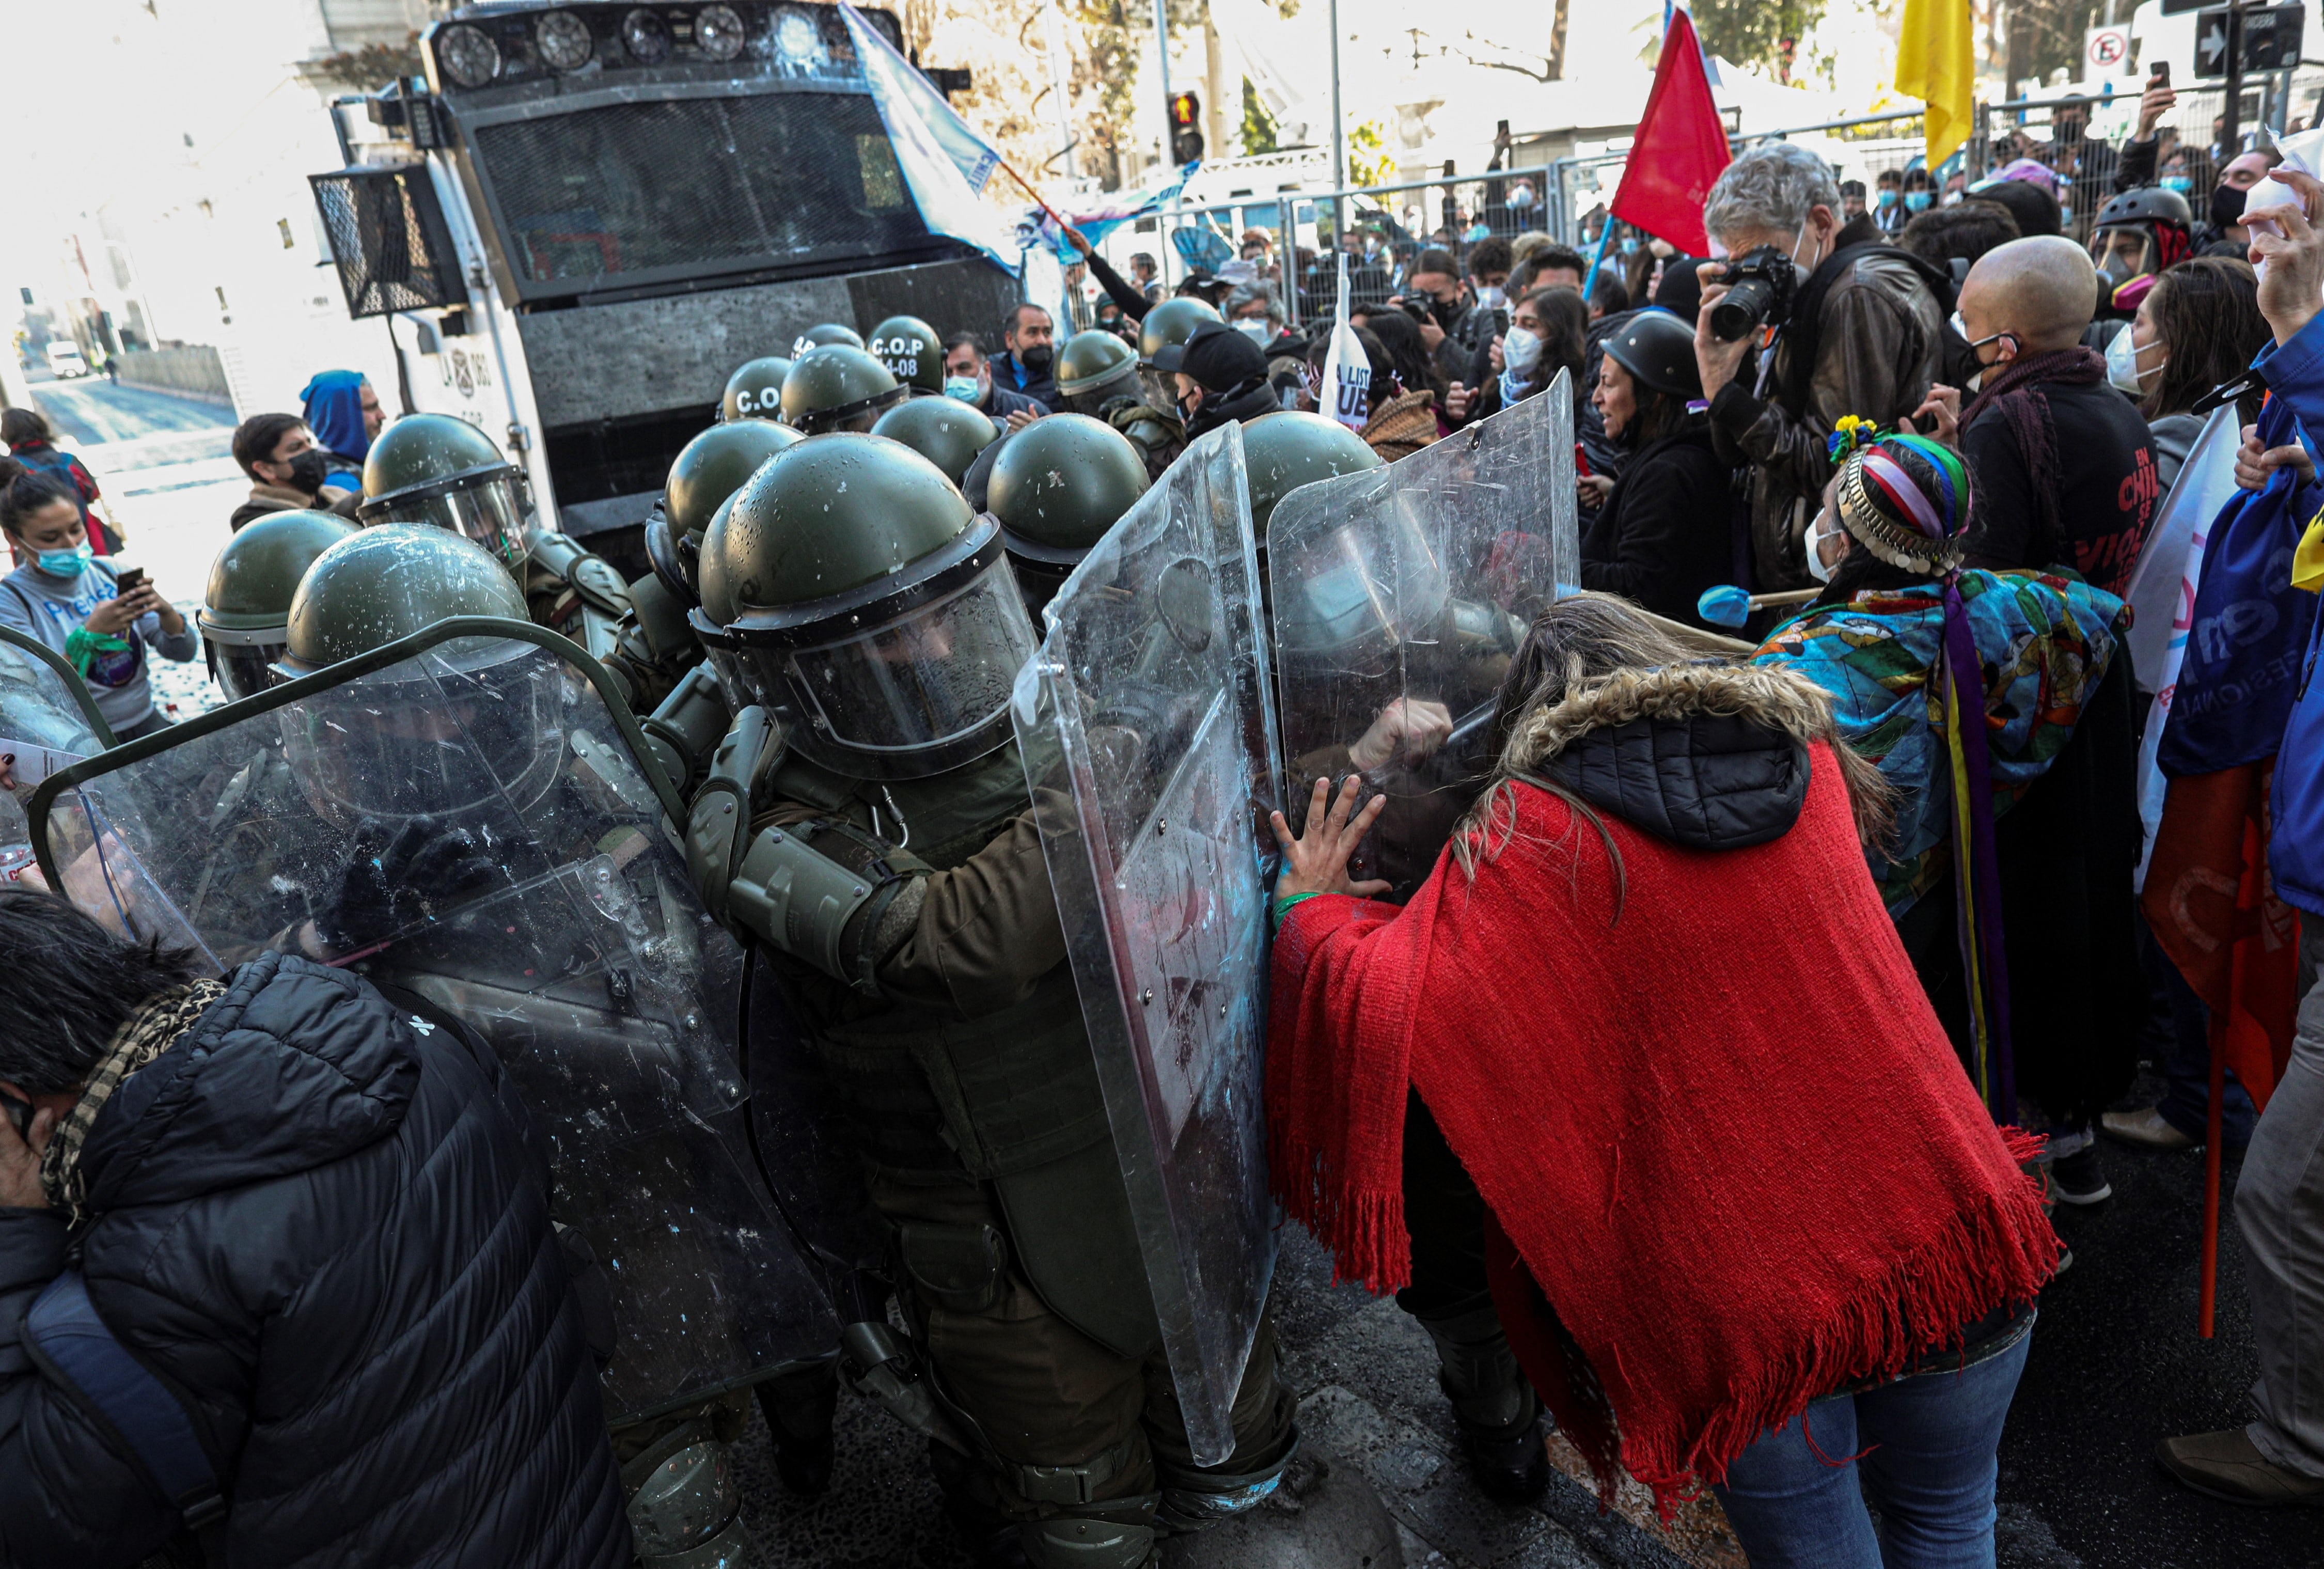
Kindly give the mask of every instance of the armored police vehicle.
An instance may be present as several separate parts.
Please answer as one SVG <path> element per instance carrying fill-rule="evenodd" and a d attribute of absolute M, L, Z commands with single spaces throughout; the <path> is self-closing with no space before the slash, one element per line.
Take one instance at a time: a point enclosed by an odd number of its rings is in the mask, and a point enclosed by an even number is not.
<path fill-rule="evenodd" d="M 905 184 L 837 5 L 788 0 L 724 0 L 702 5 L 526 2 L 467 6 L 431 24 L 419 42 L 426 75 L 333 106 L 346 168 L 310 178 L 352 316 L 388 318 L 412 407 L 464 417 L 503 442 L 527 478 L 538 519 L 619 558 L 648 512 L 678 448 L 712 420 L 727 374 L 755 355 L 790 355 L 796 335 L 821 321 L 864 325 L 903 313 L 946 325 L 993 323 L 1017 293 L 1016 281 L 963 245 L 928 232 Z M 901 48 L 895 15 L 866 8 L 871 23 Z"/>

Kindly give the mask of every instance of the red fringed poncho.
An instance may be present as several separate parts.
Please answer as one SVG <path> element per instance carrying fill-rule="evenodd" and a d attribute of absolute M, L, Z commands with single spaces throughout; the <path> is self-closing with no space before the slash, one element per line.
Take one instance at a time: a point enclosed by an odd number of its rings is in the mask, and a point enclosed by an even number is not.
<path fill-rule="evenodd" d="M 2060 1251 L 2016 1146 L 1993 1127 L 1934 1016 L 1866 871 L 1838 764 L 1819 742 L 1803 815 L 1781 838 L 1749 849 L 1688 851 L 1606 817 L 1628 874 L 1618 922 L 1613 865 L 1596 832 L 1546 790 L 1516 784 L 1516 831 L 1470 881 L 1447 854 L 1406 908 L 1331 896 L 1296 905 L 1277 940 L 1266 1089 L 1274 1184 L 1286 1209 L 1333 1251 L 1340 1273 L 1384 1292 L 1410 1278 L 1399 1172 L 1406 1084 L 1416 1087 L 1526 1269 L 1497 1282 L 1496 1297 L 1527 1372 L 1610 1489 L 1615 1459 L 1665 1504 L 1724 1469 L 1755 1438 L 1848 1381 L 1893 1373 L 1996 1306 L 2034 1298 Z M 1524 1311 L 1534 1283 L 1587 1361 L 1557 1357 L 1541 1315 Z"/>

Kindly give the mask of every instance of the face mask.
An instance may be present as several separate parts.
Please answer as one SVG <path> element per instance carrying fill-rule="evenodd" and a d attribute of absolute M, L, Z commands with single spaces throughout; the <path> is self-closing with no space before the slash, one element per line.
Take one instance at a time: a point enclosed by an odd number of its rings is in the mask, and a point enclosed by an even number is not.
<path fill-rule="evenodd" d="M 1831 519 L 1828 512 L 1820 512 L 1812 521 L 1805 540 L 1806 565 L 1811 575 L 1818 583 L 1830 583 L 1837 566 L 1837 561 L 1828 567 L 1824 563 L 1821 548 L 1821 541 L 1834 532 L 1825 528 Z"/>
<path fill-rule="evenodd" d="M 1508 301 L 1505 289 L 1499 286 L 1484 286 L 1478 291 L 1478 301 L 1484 309 L 1496 310 L 1503 309 Z"/>
<path fill-rule="evenodd" d="M 1634 238 L 1626 238 L 1621 242 L 1620 248 L 1621 253 L 1626 255 L 1635 254 L 1639 248 L 1639 243 Z"/>
<path fill-rule="evenodd" d="M 1265 318 L 1246 318 L 1238 320 L 1232 324 L 1237 330 L 1262 347 L 1272 341 L 1274 335 L 1269 323 Z"/>
<path fill-rule="evenodd" d="M 1513 328 L 1505 336 L 1503 348 L 1505 365 L 1508 372 L 1521 378 L 1529 378 L 1541 358 L 1545 345 L 1543 339 L 1528 330 Z"/>
<path fill-rule="evenodd" d="M 1176 406 L 1183 423 L 1190 425 L 1197 414 L 1200 405 L 1200 394 L 1190 393 L 1178 398 Z"/>
<path fill-rule="evenodd" d="M 974 405 L 979 401 L 982 386 L 980 379 L 975 377 L 949 375 L 945 378 L 944 390 L 946 396 Z"/>
<path fill-rule="evenodd" d="M 1883 210 L 1890 209 L 1896 206 L 1899 198 L 1899 191 L 1885 189 L 1878 191 L 1876 198 L 1877 205 Z"/>
<path fill-rule="evenodd" d="M 2105 355 L 2110 384 L 2135 396 L 2143 393 L 2143 382 L 2159 373 L 2168 362 L 2167 358 L 2142 373 L 2138 366 L 2139 356 L 2145 351 L 2134 345 L 2132 330 L 2126 328 L 2109 341 Z M 2149 349 L 2160 346 L 2158 340 L 2144 346 Z"/>
<path fill-rule="evenodd" d="M 85 571 L 94 556 L 93 548 L 85 543 L 70 549 L 38 552 L 39 569 L 45 574 L 60 578 L 77 579 Z"/>
<path fill-rule="evenodd" d="M 2239 225 L 2246 205 L 2248 193 L 2243 189 L 2221 184 L 2212 190 L 2209 202 L 2209 215 L 2213 225 L 2223 229 Z"/>
<path fill-rule="evenodd" d="M 291 487 L 309 494 L 314 494 L 322 488 L 328 471 L 327 457 L 321 449 L 311 448 L 296 455 L 289 463 L 291 478 Z"/>
<path fill-rule="evenodd" d="M 2188 177 L 2183 175 L 2168 175 L 2162 178 L 2160 183 L 2165 189 L 2184 194 L 2191 190 L 2192 180 Z"/>
<path fill-rule="evenodd" d="M 1932 203 L 1932 192 L 1917 190 L 1904 194 L 1904 203 L 1908 210 L 1916 213 L 1927 210 Z"/>
<path fill-rule="evenodd" d="M 1519 188 L 1510 192 L 1506 204 L 1511 208 L 1521 210 L 1531 208 L 1535 201 L 1534 194 L 1528 189 Z"/>

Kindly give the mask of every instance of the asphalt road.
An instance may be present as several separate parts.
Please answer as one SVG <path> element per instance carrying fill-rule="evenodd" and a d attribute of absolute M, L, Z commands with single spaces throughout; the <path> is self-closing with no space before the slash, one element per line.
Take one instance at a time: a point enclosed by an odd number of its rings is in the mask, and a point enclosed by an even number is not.
<path fill-rule="evenodd" d="M 75 448 L 136 439 L 161 433 L 206 430 L 234 424 L 231 411 L 223 405 L 127 386 L 115 386 L 101 375 L 33 383 L 34 400 L 59 431 L 62 445 Z"/>

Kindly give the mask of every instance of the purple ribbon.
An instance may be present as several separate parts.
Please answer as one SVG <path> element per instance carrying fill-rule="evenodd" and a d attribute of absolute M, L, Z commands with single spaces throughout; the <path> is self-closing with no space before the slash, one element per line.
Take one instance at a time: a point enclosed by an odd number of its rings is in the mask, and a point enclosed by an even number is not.
<path fill-rule="evenodd" d="M 1981 670 L 1956 573 L 1944 582 L 1944 678 L 1951 685 L 1967 783 L 1970 844 L 1955 844 L 1957 879 L 1975 879 L 1957 883 L 1957 932 L 1965 964 L 1976 970 L 1976 948 L 1982 948 L 1990 1012 L 1990 1111 L 1998 1124 L 2013 1123 L 2016 1117 L 2008 978 L 2003 943 L 2000 882 L 1995 836 L 1989 750 Z M 1975 909 L 1974 931 L 1969 915 Z"/>

